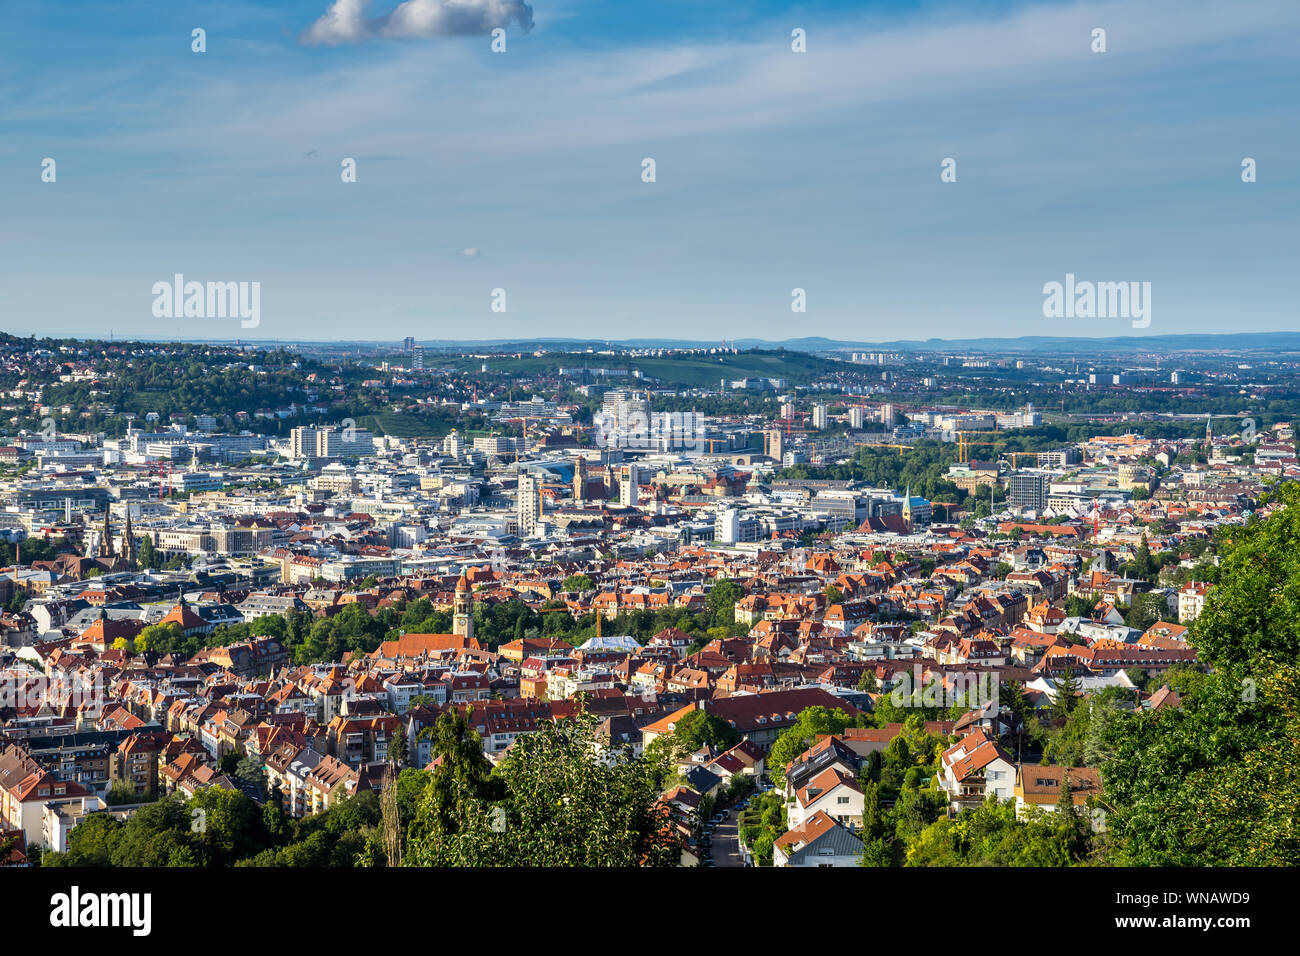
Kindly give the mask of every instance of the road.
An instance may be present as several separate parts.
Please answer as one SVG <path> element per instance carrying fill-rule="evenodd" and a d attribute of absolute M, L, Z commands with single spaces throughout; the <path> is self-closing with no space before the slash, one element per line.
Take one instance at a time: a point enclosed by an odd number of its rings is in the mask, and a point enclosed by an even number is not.
<path fill-rule="evenodd" d="M 714 864 L 719 867 L 744 867 L 743 858 L 740 853 L 738 831 L 738 812 L 733 808 L 728 814 L 726 820 L 718 824 L 713 834 L 712 843 Z"/>

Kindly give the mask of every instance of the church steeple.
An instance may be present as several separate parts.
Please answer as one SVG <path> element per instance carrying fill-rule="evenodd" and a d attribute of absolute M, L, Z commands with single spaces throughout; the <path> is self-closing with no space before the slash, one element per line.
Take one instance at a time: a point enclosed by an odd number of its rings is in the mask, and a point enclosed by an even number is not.
<path fill-rule="evenodd" d="M 581 505 L 584 501 L 585 496 L 586 474 L 586 462 L 584 457 L 580 456 L 576 460 L 574 469 L 573 486 L 573 497 L 575 502 Z"/>
<path fill-rule="evenodd" d="M 123 550 L 128 569 L 132 570 L 136 569 L 137 555 L 137 544 L 133 534 L 130 507 L 128 504 L 126 514 L 123 537 Z"/>
<path fill-rule="evenodd" d="M 453 634 L 462 636 L 468 639 L 473 637 L 473 612 L 470 586 L 466 574 L 462 573 L 456 584 L 453 605 Z"/>
<path fill-rule="evenodd" d="M 111 505 L 106 505 L 104 515 L 101 534 L 102 540 L 102 554 L 107 557 L 113 557 L 115 552 L 112 535 L 111 514 Z"/>

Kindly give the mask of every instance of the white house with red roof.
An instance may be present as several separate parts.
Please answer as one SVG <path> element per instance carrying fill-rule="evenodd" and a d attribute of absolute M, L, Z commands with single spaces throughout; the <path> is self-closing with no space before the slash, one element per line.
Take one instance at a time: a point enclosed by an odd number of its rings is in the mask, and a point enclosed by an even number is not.
<path fill-rule="evenodd" d="M 990 796 L 994 796 L 1000 801 L 1013 799 L 1016 771 L 1014 760 L 982 728 L 971 732 L 942 754 L 940 782 L 955 807 L 977 806 Z"/>
<path fill-rule="evenodd" d="M 1178 604 L 1178 623 L 1186 625 L 1195 620 L 1201 613 L 1204 607 L 1206 598 L 1210 589 L 1210 585 L 1203 582 L 1189 582 L 1180 589 L 1177 596 Z"/>
<path fill-rule="evenodd" d="M 830 766 L 813 776 L 795 790 L 793 803 L 788 806 L 788 821 L 792 828 L 800 826 L 820 812 L 843 824 L 861 825 L 864 806 L 864 796 L 855 776 L 839 766 Z"/>

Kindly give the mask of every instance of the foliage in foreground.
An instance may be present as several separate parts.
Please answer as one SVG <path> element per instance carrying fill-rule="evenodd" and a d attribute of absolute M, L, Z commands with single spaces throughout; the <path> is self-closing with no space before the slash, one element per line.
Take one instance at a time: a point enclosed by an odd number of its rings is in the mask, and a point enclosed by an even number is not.
<path fill-rule="evenodd" d="M 418 805 L 404 863 L 409 865 L 502 866 L 676 866 L 682 850 L 669 811 L 658 803 L 659 785 L 666 770 L 650 761 L 626 753 L 601 751 L 594 718 L 581 714 L 574 719 L 547 724 L 537 732 L 520 737 L 508 757 L 490 776 L 483 773 L 471 747 L 443 757 Z M 453 713 L 439 718 L 444 739 L 464 740 Z"/>
<path fill-rule="evenodd" d="M 1123 714 L 1108 723 L 1103 741 L 1108 752 L 1102 770 L 1114 848 L 1108 863 L 1142 865 L 1295 865 L 1300 862 L 1300 687 L 1300 575 L 1300 486 L 1287 482 L 1274 493 L 1284 506 L 1266 519 L 1231 531 L 1223 543 L 1220 581 L 1192 629 L 1191 639 L 1211 673 L 1183 675 L 1181 709 Z"/>

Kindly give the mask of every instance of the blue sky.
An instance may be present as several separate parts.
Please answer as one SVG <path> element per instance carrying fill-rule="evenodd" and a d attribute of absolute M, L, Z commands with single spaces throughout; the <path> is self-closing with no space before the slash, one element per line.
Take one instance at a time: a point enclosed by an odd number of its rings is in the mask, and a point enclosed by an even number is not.
<path fill-rule="evenodd" d="M 724 3 L 711 0 L 535 0 L 526 33 L 517 0 L 463 0 L 450 12 L 437 0 L 413 0 L 394 18 L 395 0 L 372 0 L 362 16 L 336 10 L 348 28 L 311 32 L 330 1 L 49 3 L 9 6 L 0 40 L 0 248 L 4 258 L 0 329 L 19 334 L 284 338 L 682 337 L 706 340 L 814 335 L 863 340 L 998 335 L 1114 335 L 1134 332 L 1124 319 L 1044 319 L 1042 285 L 1065 278 L 1152 283 L 1150 334 L 1296 329 L 1300 8 L 1293 0 L 1129 0 L 1075 3 Z M 180 272 L 189 280 L 261 282 L 261 326 L 245 332 L 234 319 L 155 319 L 151 286 Z M 505 22 L 507 52 L 492 54 L 485 27 Z M 357 183 L 339 181 L 343 157 L 357 160 Z M 207 30 L 207 53 L 190 52 L 192 28 Z M 939 181 L 944 157 L 957 159 L 957 183 Z M 1092 28 L 1107 30 L 1107 53 L 1090 51 Z M 791 29 L 807 31 L 807 53 L 790 51 Z M 1245 156 L 1258 161 L 1258 182 L 1240 181 Z M 807 313 L 790 311 L 794 287 L 806 289 Z M 490 311 L 492 289 L 506 289 L 507 312 Z M 657 182 L 641 182 L 642 158 L 655 158 Z M 57 182 L 40 181 L 44 157 L 56 159 Z"/>

